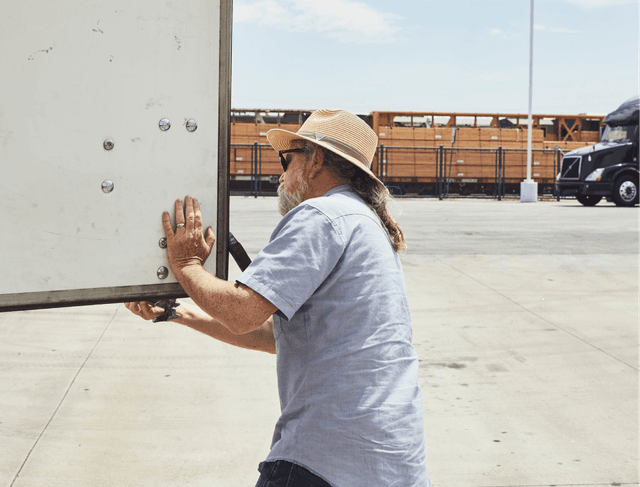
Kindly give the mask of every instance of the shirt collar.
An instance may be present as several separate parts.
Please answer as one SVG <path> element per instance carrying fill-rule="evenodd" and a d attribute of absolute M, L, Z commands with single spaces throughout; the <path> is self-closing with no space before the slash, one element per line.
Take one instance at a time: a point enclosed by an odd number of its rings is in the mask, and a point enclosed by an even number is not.
<path fill-rule="evenodd" d="M 342 192 L 348 192 L 352 191 L 350 185 L 348 184 L 342 184 L 344 185 L 339 185 L 333 188 L 332 188 L 323 195 L 323 197 L 331 196 L 331 195 Z"/>

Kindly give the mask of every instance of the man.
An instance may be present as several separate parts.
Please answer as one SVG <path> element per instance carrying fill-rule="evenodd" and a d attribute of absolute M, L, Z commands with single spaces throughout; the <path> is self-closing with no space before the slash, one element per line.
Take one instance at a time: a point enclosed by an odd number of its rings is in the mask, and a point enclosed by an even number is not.
<path fill-rule="evenodd" d="M 391 487 L 425 487 L 430 485 L 426 470 L 421 392 L 418 383 L 418 360 L 411 342 L 412 326 L 398 251 L 405 248 L 403 232 L 386 209 L 388 191 L 370 170 L 378 138 L 362 119 L 344 110 L 318 110 L 311 115 L 296 134 L 275 128 L 266 134 L 270 143 L 279 153 L 284 170 L 278 187 L 280 213 L 284 216 L 267 245 L 234 284 L 216 278 L 201 267 L 215 242 L 210 227 L 204 234 L 198 202 L 189 197 L 176 203 L 176 232 L 172 228 L 169 213 L 163 213 L 169 261 L 176 278 L 200 309 L 181 305 L 179 322 L 232 345 L 276 353 L 281 411 L 268 457 L 259 467 L 261 474 L 256 487 Z M 149 303 L 126 303 L 130 310 L 149 320 L 161 312 Z"/>

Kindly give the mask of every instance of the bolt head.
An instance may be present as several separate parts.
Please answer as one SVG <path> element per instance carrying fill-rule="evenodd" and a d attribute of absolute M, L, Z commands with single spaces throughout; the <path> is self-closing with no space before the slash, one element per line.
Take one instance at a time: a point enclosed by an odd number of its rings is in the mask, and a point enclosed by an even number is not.
<path fill-rule="evenodd" d="M 103 180 L 101 187 L 103 192 L 105 193 L 109 193 L 113 191 L 114 187 L 114 183 L 110 180 L 105 180 L 104 182 Z"/>
<path fill-rule="evenodd" d="M 108 139 L 103 142 L 103 146 L 105 150 L 109 151 L 113 149 L 114 148 L 114 144 L 113 140 L 109 139 Z"/>
<path fill-rule="evenodd" d="M 191 119 L 186 122 L 186 128 L 188 132 L 193 132 L 197 129 L 198 125 L 197 126 L 197 121 L 193 119 Z"/>
<path fill-rule="evenodd" d="M 159 127 L 161 131 L 166 131 L 170 129 L 171 125 L 170 121 L 168 119 L 164 118 L 159 121 Z"/>
<path fill-rule="evenodd" d="M 157 275 L 158 279 L 162 280 L 167 278 L 169 274 L 169 270 L 164 266 L 162 266 L 157 269 Z"/>

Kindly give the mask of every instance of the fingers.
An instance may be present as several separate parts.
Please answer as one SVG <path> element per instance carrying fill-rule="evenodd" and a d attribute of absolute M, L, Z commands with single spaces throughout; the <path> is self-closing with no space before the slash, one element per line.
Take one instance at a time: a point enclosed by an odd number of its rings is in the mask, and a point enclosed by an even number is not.
<path fill-rule="evenodd" d="M 136 315 L 141 316 L 140 306 L 140 302 L 127 302 L 125 303 L 124 303 L 126 308 Z"/>
<path fill-rule="evenodd" d="M 198 200 L 188 195 L 185 198 L 184 203 L 179 199 L 175 201 L 176 234 L 179 228 L 184 227 L 186 231 L 191 231 L 194 229 L 202 229 L 202 216 Z M 163 216 L 163 226 L 165 226 L 165 233 L 167 233 L 167 228 L 165 225 L 166 218 L 164 213 Z M 171 223 L 170 216 L 168 220 L 169 226 Z M 169 214 L 165 212 L 168 217 Z"/>
<path fill-rule="evenodd" d="M 180 282 L 183 275 L 182 270 L 189 266 L 196 265 L 203 266 L 212 251 L 215 238 L 213 231 L 209 226 L 205 232 L 203 228 L 203 219 L 199 203 L 196 199 L 187 195 L 184 200 L 175 200 L 175 209 L 176 229 L 174 233 L 171 221 L 171 215 L 165 211 L 162 216 L 162 222 L 166 238 L 166 247 L 168 263 L 176 279 Z M 148 311 L 143 305 L 139 314 L 146 319 Z M 137 309 L 131 309 L 134 313 L 138 314 Z"/>
<path fill-rule="evenodd" d="M 171 217 L 169 213 L 167 212 L 163 212 L 162 217 L 162 224 L 164 229 L 165 235 L 167 239 L 172 238 L 173 238 L 174 234 L 173 228 L 171 222 Z"/>
<path fill-rule="evenodd" d="M 162 222 L 165 233 L 168 240 L 179 235 L 181 239 L 185 234 L 191 234 L 204 236 L 205 242 L 211 247 L 215 241 L 211 226 L 203 233 L 203 220 L 200 206 L 198 200 L 187 195 L 183 201 L 179 199 L 175 201 L 175 210 L 176 230 L 174 232 L 171 222 L 171 217 L 168 212 L 164 212 L 162 216 Z M 184 227 L 184 231 L 180 230 Z"/>
<path fill-rule="evenodd" d="M 177 228 L 179 228 L 178 225 L 184 225 L 185 223 L 185 218 L 183 206 L 183 203 L 181 199 L 179 199 L 175 201 L 175 215 Z M 185 198 L 185 205 L 187 204 L 187 200 Z"/>
<path fill-rule="evenodd" d="M 194 217 L 194 225 L 196 229 L 202 229 L 203 225 L 202 224 L 202 216 L 200 208 L 199 203 L 197 199 L 193 198 L 192 202 Z"/>
<path fill-rule="evenodd" d="M 194 227 L 195 220 L 194 199 L 187 195 L 185 198 L 185 212 L 186 222 L 185 220 L 186 227 L 186 231 L 189 232 L 193 231 Z"/>
<path fill-rule="evenodd" d="M 136 315 L 141 317 L 146 320 L 150 320 L 162 314 L 164 311 L 162 308 L 156 307 L 150 302 L 143 301 L 141 302 L 128 302 L 124 303 L 126 308 Z"/>
<path fill-rule="evenodd" d="M 215 238 L 214 233 L 211 227 L 208 227 L 205 236 L 205 241 L 208 246 L 212 249 L 215 242 Z"/>
<path fill-rule="evenodd" d="M 162 311 L 154 306 L 149 302 L 144 301 L 140 303 L 141 316 L 146 320 L 150 320 L 154 318 L 160 314 L 162 314 Z M 161 311 L 157 312 L 155 311 L 156 309 Z"/>

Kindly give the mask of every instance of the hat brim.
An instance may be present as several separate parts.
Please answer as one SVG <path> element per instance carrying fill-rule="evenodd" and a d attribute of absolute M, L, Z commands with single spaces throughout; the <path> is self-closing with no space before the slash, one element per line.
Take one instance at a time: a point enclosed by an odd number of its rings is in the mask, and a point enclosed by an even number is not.
<path fill-rule="evenodd" d="M 272 129 L 267 132 L 267 140 L 276 151 L 288 150 L 292 148 L 292 142 L 296 140 L 305 140 L 322 147 L 342 157 L 364 171 L 368 175 L 380 184 L 384 185 L 375 175 L 370 168 L 354 157 L 345 153 L 328 142 L 322 140 L 318 140 L 282 129 Z"/>

